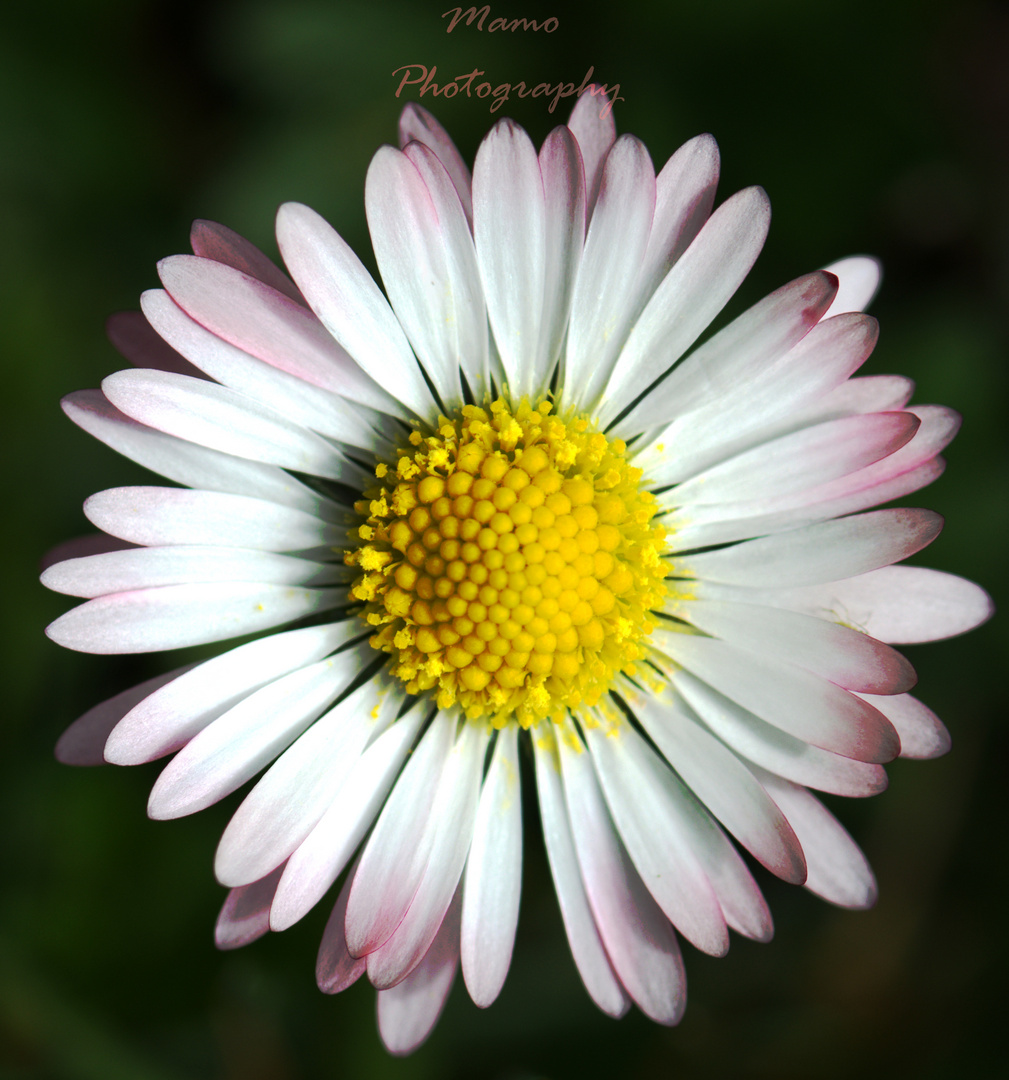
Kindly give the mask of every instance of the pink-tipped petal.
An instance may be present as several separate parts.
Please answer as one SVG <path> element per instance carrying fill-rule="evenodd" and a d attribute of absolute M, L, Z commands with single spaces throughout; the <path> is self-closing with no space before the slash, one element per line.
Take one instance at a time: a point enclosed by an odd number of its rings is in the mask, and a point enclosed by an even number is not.
<path fill-rule="evenodd" d="M 295 284 L 258 247 L 226 226 L 209 220 L 198 219 L 193 222 L 190 233 L 190 241 L 194 255 L 223 264 L 259 281 L 286 296 L 297 303 L 304 305 L 304 301 Z"/>
<path fill-rule="evenodd" d="M 188 665 L 157 676 L 124 691 L 91 708 L 68 727 L 58 739 L 55 749 L 55 758 L 63 764 L 79 766 L 92 766 L 104 764 L 106 760 L 104 753 L 106 743 L 111 732 L 127 713 L 148 696 L 189 670 L 194 665 Z"/>
<path fill-rule="evenodd" d="M 591 998 L 605 1014 L 615 1017 L 622 1016 L 630 1006 L 630 1000 L 614 971 L 589 904 L 575 848 L 552 727 L 543 725 L 533 732 L 537 790 L 543 834 L 555 890 L 569 944 L 577 969 Z"/>
<path fill-rule="evenodd" d="M 106 321 L 106 335 L 120 354 L 137 367 L 172 372 L 198 378 L 206 378 L 203 372 L 191 363 L 158 334 L 141 312 L 125 311 L 112 314 Z"/>
<path fill-rule="evenodd" d="M 758 775 L 770 795 L 779 805 L 795 831 L 806 852 L 809 872 L 805 887 L 816 895 L 841 907 L 859 909 L 871 908 L 877 897 L 877 888 L 874 876 L 866 858 L 847 832 L 820 802 L 804 788 L 762 771 Z"/>
<path fill-rule="evenodd" d="M 519 910 L 522 863 L 522 813 L 516 726 L 509 726 L 499 732 L 491 764 L 482 788 L 464 880 L 461 926 L 461 951 L 463 974 L 471 999 L 481 1008 L 489 1007 L 499 994 L 510 965 Z"/>
<path fill-rule="evenodd" d="M 616 128 L 609 101 L 596 93 L 597 87 L 590 87 L 579 96 L 573 108 L 568 124 L 577 141 L 584 164 L 587 214 L 591 215 L 597 199 L 604 164 L 609 151 L 616 139 Z"/>
<path fill-rule="evenodd" d="M 401 113 L 398 129 L 400 149 L 406 149 L 410 143 L 416 141 L 433 151 L 451 178 L 468 221 L 472 225 L 472 183 L 470 170 L 447 132 L 428 110 L 415 103 L 408 103 Z"/>
<path fill-rule="evenodd" d="M 459 961 L 460 949 L 459 939 L 460 905 L 458 891 L 422 961 L 407 977 L 395 986 L 377 994 L 377 1016 L 380 1035 L 388 1051 L 395 1056 L 403 1056 L 417 1049 L 431 1033 L 443 1009 L 454 980 Z"/>
<path fill-rule="evenodd" d="M 244 886 L 230 890 L 218 917 L 215 929 L 215 943 L 218 949 L 231 950 L 247 945 L 265 935 L 269 930 L 269 913 L 274 893 L 284 868 L 281 864 L 259 880 Z"/>
<path fill-rule="evenodd" d="M 333 994 L 341 992 L 356 982 L 365 973 L 366 963 L 364 958 L 357 958 L 351 955 L 347 948 L 345 926 L 347 904 L 357 869 L 357 862 L 348 873 L 324 930 L 317 958 L 316 973 L 317 984 L 322 993 Z"/>

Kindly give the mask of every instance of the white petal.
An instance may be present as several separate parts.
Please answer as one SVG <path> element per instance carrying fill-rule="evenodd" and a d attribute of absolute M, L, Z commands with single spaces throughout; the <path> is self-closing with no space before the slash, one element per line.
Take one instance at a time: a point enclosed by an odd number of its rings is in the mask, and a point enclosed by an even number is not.
<path fill-rule="evenodd" d="M 346 576 L 345 570 L 336 564 L 324 564 L 275 553 L 228 547 L 172 546 L 135 548 L 73 559 L 57 564 L 42 574 L 41 581 L 46 587 L 68 595 L 89 598 L 112 593 L 169 585 L 204 582 L 237 581 L 298 585 L 323 585 L 343 581 Z"/>
<path fill-rule="evenodd" d="M 284 930 L 302 918 L 322 897 L 342 871 L 373 822 L 399 773 L 416 738 L 426 713 L 426 706 L 418 704 L 374 741 L 353 765 L 352 771 L 319 821 L 289 860 L 270 913 L 271 927 L 276 930 Z"/>
<path fill-rule="evenodd" d="M 69 394 L 61 403 L 63 410 L 74 423 L 116 451 L 172 481 L 190 487 L 254 497 L 303 510 L 328 521 L 344 520 L 346 513 L 330 500 L 316 493 L 276 466 L 248 460 L 197 445 L 138 423 L 118 410 L 96 389 Z"/>
<path fill-rule="evenodd" d="M 394 398 L 364 374 L 301 300 L 296 302 L 242 272 L 214 261 L 188 256 L 173 256 L 159 262 L 159 275 L 170 297 L 197 323 L 240 350 L 314 386 L 329 390 L 380 411 L 399 413 Z"/>
<path fill-rule="evenodd" d="M 420 885 L 433 841 L 433 831 L 429 826 L 438 795 L 438 782 L 453 745 L 454 719 L 441 711 L 429 727 L 408 762 L 388 799 L 361 857 L 347 910 L 347 943 L 352 954 L 358 956 L 370 953 L 386 942 L 399 926 Z"/>
<path fill-rule="evenodd" d="M 324 545 L 342 545 L 346 538 L 346 529 L 326 523 L 301 510 L 246 496 L 206 491 L 144 486 L 109 489 L 89 497 L 84 504 L 85 514 L 98 528 L 134 543 L 153 546 L 172 545 L 202 545 L 236 547 L 267 551 L 297 551 Z"/>
<path fill-rule="evenodd" d="M 876 882 L 865 856 L 840 824 L 815 797 L 803 788 L 768 773 L 760 772 L 759 777 L 770 794 L 782 809 L 799 838 L 806 855 L 809 872 L 805 887 L 818 896 L 842 907 L 861 909 L 871 907 L 877 898 Z"/>
<path fill-rule="evenodd" d="M 191 664 L 164 674 L 156 676 L 138 685 L 125 690 L 93 707 L 77 719 L 62 733 L 55 747 L 55 758 L 63 764 L 82 766 L 100 765 L 105 763 L 104 749 L 110 733 L 121 720 L 141 701 L 192 668 Z"/>
<path fill-rule="evenodd" d="M 219 842 L 214 865 L 217 881 L 230 887 L 248 884 L 288 858 L 313 829 L 358 761 L 366 743 L 376 729 L 382 730 L 393 718 L 389 708 L 378 710 L 380 685 L 374 678 L 343 699 L 294 742 L 265 773 L 232 817 Z M 398 705 L 398 698 L 391 698 L 392 710 Z"/>
<path fill-rule="evenodd" d="M 804 338 L 817 323 L 835 293 L 837 280 L 822 272 L 805 275 L 783 286 L 754 305 L 684 359 L 655 390 L 638 404 L 614 429 L 620 432 L 633 433 L 658 424 L 666 424 L 674 417 L 724 401 L 742 386 L 758 381 L 771 366 Z"/>
<path fill-rule="evenodd" d="M 726 503 L 756 500 L 800 492 L 848 475 L 892 454 L 910 440 L 920 425 L 919 419 L 910 412 L 881 412 L 824 422 L 761 444 L 699 474 L 679 485 L 668 497 L 674 505 Z M 733 511 L 727 506 L 726 515 Z"/>
<path fill-rule="evenodd" d="M 346 243 L 320 216 L 301 204 L 285 203 L 278 212 L 276 226 L 278 243 L 285 262 L 303 294 L 329 332 L 370 376 L 381 385 L 394 388 L 396 398 L 421 415 L 431 415 L 436 406 L 404 333 L 385 298 L 358 258 Z"/>
<path fill-rule="evenodd" d="M 933 641 L 963 633 L 986 621 L 993 612 L 993 603 L 985 591 L 970 581 L 948 573 L 917 566 L 888 566 L 841 581 L 792 589 L 754 590 L 754 602 L 771 604 L 845 623 L 882 641 L 898 644 Z"/>
<path fill-rule="evenodd" d="M 352 957 L 347 948 L 345 930 L 346 908 L 357 867 L 356 863 L 348 873 L 323 933 L 317 958 L 316 971 L 317 984 L 322 993 L 333 994 L 342 992 L 359 979 L 365 973 L 365 959 Z"/>
<path fill-rule="evenodd" d="M 917 680 L 914 669 L 906 659 L 888 646 L 862 633 L 832 621 L 756 604 L 709 600 L 667 604 L 667 612 L 687 621 L 705 632 L 754 651 L 784 658 L 847 689 L 877 694 L 894 694 L 909 690 Z"/>
<path fill-rule="evenodd" d="M 571 305 L 585 237 L 585 194 L 583 170 L 575 138 L 567 127 L 556 128 L 546 139 L 539 156 L 545 203 L 545 240 L 544 303 L 540 347 L 537 353 L 539 365 L 533 376 L 533 385 L 542 388 L 547 386 L 560 354 L 568 328 Z"/>
<path fill-rule="evenodd" d="M 866 310 L 878 290 L 882 275 L 882 267 L 877 259 L 866 256 L 852 256 L 836 261 L 823 269 L 837 276 L 839 283 L 838 292 L 824 318 L 848 312 L 861 312 Z"/>
<path fill-rule="evenodd" d="M 832 683 L 790 663 L 758 654 L 720 640 L 660 629 L 655 630 L 654 644 L 664 649 L 672 658 L 715 689 L 765 720 L 800 739 L 842 755 L 876 763 L 892 760 L 899 752 L 899 739 L 885 717 L 862 700 Z"/>
<path fill-rule="evenodd" d="M 937 715 L 920 701 L 906 694 L 893 696 L 861 695 L 890 720 L 901 739 L 901 757 L 915 759 L 930 759 L 941 756 L 950 750 L 951 739 L 948 731 Z"/>
<path fill-rule="evenodd" d="M 159 758 L 180 748 L 194 735 L 249 694 L 277 678 L 319 660 L 362 632 L 357 620 L 349 619 L 341 622 L 289 631 L 247 643 L 201 664 L 148 696 L 128 712 L 110 736 L 105 749 L 107 760 L 118 765 L 133 765 Z"/>
<path fill-rule="evenodd" d="M 353 404 L 347 400 L 353 387 L 353 380 L 345 380 L 344 397 L 304 379 L 300 374 L 288 372 L 248 353 L 212 333 L 179 308 L 165 290 L 148 290 L 141 297 L 142 307 L 152 326 L 183 355 L 221 384 L 270 407 L 290 420 L 327 436 L 367 449 L 374 449 L 379 437 L 369 421 L 370 410 L 355 400 Z M 348 358 L 347 363 L 358 372 L 361 380 L 368 379 Z"/>
<path fill-rule="evenodd" d="M 118 372 L 103 380 L 102 389 L 108 399 L 125 414 L 151 427 L 221 452 L 361 486 L 362 472 L 320 436 L 287 419 L 278 412 L 246 395 L 205 381 L 165 372 L 137 369 Z"/>
<path fill-rule="evenodd" d="M 194 254 L 224 264 L 252 277 L 278 291 L 298 303 L 304 304 L 304 300 L 294 284 L 263 252 L 250 242 L 224 225 L 204 219 L 196 219 L 191 227 L 190 241 Z"/>
<path fill-rule="evenodd" d="M 160 820 L 191 814 L 218 801 L 256 774 L 326 710 L 368 662 L 370 647 L 366 644 L 353 647 L 280 678 L 250 695 L 197 734 L 168 764 L 153 787 L 148 804 L 148 815 Z"/>
<path fill-rule="evenodd" d="M 433 152 L 417 145 L 409 154 L 383 146 L 372 159 L 366 183 L 366 209 L 375 254 L 388 297 L 417 355 L 434 384 L 442 403 L 451 408 L 461 401 L 460 367 L 473 366 L 479 391 L 483 391 L 487 366 L 487 324 L 472 238 L 453 183 Z"/>
<path fill-rule="evenodd" d="M 513 398 L 534 394 L 533 376 L 545 366 L 539 361 L 545 282 L 546 252 L 545 198 L 537 154 L 527 134 L 510 120 L 501 120 L 484 139 L 478 151 L 473 174 L 474 230 L 478 264 L 488 307 L 488 316 Z"/>
<path fill-rule="evenodd" d="M 690 815 L 683 793 L 669 769 L 627 723 L 621 723 L 609 730 L 591 726 L 585 731 L 593 763 L 614 824 L 639 874 L 660 908 L 677 929 L 698 948 L 713 955 L 724 955 L 729 945 L 725 921 L 717 897 L 691 845 L 689 831 L 683 819 Z M 564 781 L 568 791 L 568 771 Z"/>
<path fill-rule="evenodd" d="M 406 149 L 410 142 L 416 141 L 433 150 L 451 178 L 460 200 L 468 221 L 472 223 L 472 187 L 470 171 L 450 137 L 440 123 L 424 107 L 410 102 L 403 108 L 399 123 L 399 141 L 401 149 Z"/>
<path fill-rule="evenodd" d="M 438 782 L 438 795 L 431 814 L 431 827 L 434 832 L 423 876 L 407 911 L 390 938 L 367 957 L 368 978 L 377 989 L 384 990 L 401 981 L 419 964 L 430 947 L 459 883 L 472 838 L 488 734 L 482 725 L 466 722 L 453 747 Z"/>
<path fill-rule="evenodd" d="M 819 322 L 787 352 L 749 369 L 747 378 L 720 385 L 719 393 L 690 401 L 689 409 L 678 409 L 664 382 L 658 389 L 656 421 L 667 407 L 673 420 L 643 446 L 635 459 L 655 484 L 674 483 L 765 440 L 765 432 L 775 435 L 792 429 L 795 412 L 822 398 L 851 375 L 871 353 L 878 335 L 878 325 L 870 316 L 849 314 Z M 628 436 L 641 430 L 643 423 L 630 424 L 636 411 L 615 427 L 613 433 Z"/>
<path fill-rule="evenodd" d="M 589 994 L 600 1009 L 608 1015 L 618 1017 L 626 1013 L 630 1003 L 621 983 L 615 974 L 600 935 L 586 895 L 571 829 L 551 723 L 533 732 L 538 798 L 545 845 L 566 934 L 578 971 Z"/>
<path fill-rule="evenodd" d="M 617 357 L 642 306 L 637 287 L 654 214 L 656 194 L 654 168 L 645 146 L 635 137 L 626 134 L 617 140 L 606 159 L 598 200 L 589 228 L 572 300 L 571 320 L 563 377 L 566 394 L 579 408 L 592 408 L 607 383 Z"/>
<path fill-rule="evenodd" d="M 941 531 L 942 518 L 930 510 L 900 508 L 882 510 L 812 525 L 706 553 L 675 558 L 676 575 L 702 578 L 725 583 L 760 587 L 804 585 L 849 578 L 903 559 L 927 546 Z"/>
<path fill-rule="evenodd" d="M 110 342 L 122 356 L 138 367 L 174 372 L 198 378 L 206 378 L 204 374 L 187 360 L 155 331 L 141 312 L 133 311 L 114 312 L 106 321 L 106 334 Z"/>
<path fill-rule="evenodd" d="M 48 637 L 65 647 L 79 651 L 100 654 L 152 652 L 210 643 L 265 630 L 304 616 L 333 608 L 346 601 L 346 589 L 311 589 L 241 582 L 167 586 L 97 597 L 69 611 L 45 628 Z"/>
<path fill-rule="evenodd" d="M 231 889 L 219 914 L 215 929 L 215 943 L 218 949 L 229 950 L 244 946 L 261 937 L 269 931 L 269 912 L 272 899 L 284 866 L 278 866 L 261 879 L 240 888 Z"/>
<path fill-rule="evenodd" d="M 609 101 L 600 99 L 591 90 L 587 90 L 578 97 L 567 124 L 577 139 L 584 166 L 586 193 L 586 211 L 591 214 L 596 201 L 602 176 L 603 165 L 616 137 L 615 123 Z"/>
<path fill-rule="evenodd" d="M 686 998 L 686 980 L 681 957 L 673 929 L 637 874 L 613 827 L 588 754 L 576 735 L 572 734 L 576 749 L 565 736 L 559 742 L 566 801 L 580 868 L 593 914 L 612 964 L 629 995 L 646 1015 L 660 1024 L 673 1025 L 682 1017 Z"/>
<path fill-rule="evenodd" d="M 638 702 L 636 713 L 658 748 L 699 800 L 758 861 L 778 876 L 793 883 L 802 883 L 806 876 L 806 867 L 798 841 L 782 815 L 750 771 L 729 749 L 703 729 L 688 706 L 678 698 L 671 703 L 661 703 L 653 698 Z"/>
<path fill-rule="evenodd" d="M 510 966 L 519 911 L 522 864 L 522 813 L 516 726 L 510 725 L 499 731 L 491 764 L 482 788 L 465 875 L 461 924 L 461 950 L 463 974 L 471 998 L 481 1008 L 489 1006 L 498 996 Z"/>
<path fill-rule="evenodd" d="M 811 745 L 761 719 L 684 670 L 671 673 L 672 683 L 711 731 L 738 755 L 794 782 L 839 795 L 861 797 L 876 794 L 887 786 L 887 776 L 882 766 L 853 760 Z"/>
<path fill-rule="evenodd" d="M 685 352 L 729 300 L 751 268 L 763 244 L 770 220 L 770 206 L 762 189 L 750 187 L 720 205 L 659 286 L 634 327 L 617 362 L 603 396 L 599 422 L 604 426 L 612 422 L 631 402 Z"/>
<path fill-rule="evenodd" d="M 435 1026 L 449 994 L 459 962 L 459 904 L 458 896 L 450 906 L 428 951 L 418 966 L 399 984 L 378 994 L 377 1009 L 379 1032 L 388 1052 L 397 1056 L 409 1054 L 423 1043 Z"/>

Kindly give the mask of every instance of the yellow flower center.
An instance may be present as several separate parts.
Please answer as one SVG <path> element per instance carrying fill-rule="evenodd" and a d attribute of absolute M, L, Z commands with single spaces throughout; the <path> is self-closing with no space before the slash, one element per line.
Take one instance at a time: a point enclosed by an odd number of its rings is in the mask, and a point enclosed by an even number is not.
<path fill-rule="evenodd" d="M 665 597 L 663 554 L 667 530 L 652 520 L 657 508 L 652 494 L 641 487 L 641 470 L 628 465 L 625 444 L 592 429 L 586 417 L 554 417 L 550 402 L 510 408 L 500 399 L 483 408 L 466 405 L 455 418 L 441 417 L 433 434 L 412 433 L 396 463 L 376 466 L 377 483 L 355 507 L 367 520 L 359 529 L 362 545 L 346 553 L 345 561 L 363 572 L 352 589 L 369 624 L 378 628 L 370 644 L 397 657 L 393 669 L 409 693 L 436 692 L 439 708 L 458 704 L 471 720 L 486 716 L 497 728 L 512 720 L 525 726 L 597 703 L 620 671 L 631 673 L 653 628 L 650 613 Z"/>

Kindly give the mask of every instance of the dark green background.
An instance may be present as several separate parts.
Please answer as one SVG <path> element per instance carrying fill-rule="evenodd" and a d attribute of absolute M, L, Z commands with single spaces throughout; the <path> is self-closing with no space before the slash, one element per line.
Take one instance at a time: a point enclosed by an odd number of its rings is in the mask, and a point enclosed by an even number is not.
<path fill-rule="evenodd" d="M 884 257 L 888 277 L 875 309 L 883 330 L 870 370 L 903 372 L 918 380 L 916 401 L 949 403 L 966 417 L 945 477 L 917 499 L 947 515 L 948 528 L 924 561 L 977 578 L 1000 598 L 1006 530 L 1005 377 L 1009 339 L 1009 17 L 997 4 L 879 0 L 815 5 L 787 0 L 547 5 L 506 0 L 491 15 L 560 18 L 557 33 L 493 35 L 462 26 L 446 36 L 438 2 L 290 0 L 205 5 L 85 0 L 12 6 L 0 20 L 0 258 L 4 391 L 4 733 L 0 783 L 4 882 L 0 902 L 0 1077 L 105 1080 L 348 1078 L 563 1080 L 599 1075 L 637 1078 L 986 1077 L 1003 1075 L 1006 939 L 1004 631 L 997 622 L 964 639 L 907 650 L 921 674 L 920 695 L 947 719 L 955 750 L 941 762 L 895 764 L 889 792 L 868 802 L 832 800 L 875 864 L 882 897 L 872 913 L 842 913 L 759 872 L 777 919 L 776 941 L 765 947 L 737 940 L 724 960 L 686 950 L 691 1002 L 679 1029 L 662 1030 L 635 1013 L 616 1023 L 596 1011 L 575 978 L 535 830 L 531 828 L 517 956 L 500 1002 L 480 1013 L 457 986 L 435 1035 L 412 1059 L 387 1058 L 373 1026 L 374 993 L 363 984 L 334 1000 L 317 993 L 312 972 L 325 906 L 291 930 L 229 955 L 214 951 L 210 931 L 224 893 L 211 876 L 212 851 L 238 797 L 192 819 L 152 824 L 143 811 L 158 766 L 75 770 L 55 764 L 50 748 L 64 726 L 93 703 L 161 669 L 159 658 L 85 658 L 44 640 L 41 628 L 69 605 L 36 585 L 38 555 L 57 542 L 88 530 L 79 505 L 92 490 L 143 480 L 144 474 L 75 429 L 58 411 L 58 398 L 122 366 L 103 336 L 103 318 L 156 284 L 155 260 L 184 249 L 193 217 L 221 219 L 272 252 L 272 213 L 283 199 L 313 204 L 362 252 L 368 247 L 361 192 L 369 155 L 396 135 L 395 67 L 420 62 L 450 76 L 483 67 L 493 82 L 580 80 L 588 66 L 622 92 L 617 125 L 644 138 L 658 166 L 686 137 L 712 130 L 723 151 L 722 197 L 752 182 L 767 187 L 775 212 L 767 248 L 731 310 L 838 256 L 868 250 Z M 486 102 L 425 98 L 470 158 L 491 120 Z M 539 140 L 568 113 L 528 99 L 503 108 Z"/>

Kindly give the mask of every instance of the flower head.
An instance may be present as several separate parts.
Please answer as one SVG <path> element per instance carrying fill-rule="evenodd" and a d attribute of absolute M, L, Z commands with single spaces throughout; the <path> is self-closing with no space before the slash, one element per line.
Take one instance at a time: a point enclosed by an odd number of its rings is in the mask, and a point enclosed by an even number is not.
<path fill-rule="evenodd" d="M 63 761 L 137 763 L 175 753 L 151 791 L 150 815 L 170 819 L 207 807 L 262 772 L 222 836 L 215 873 L 231 890 L 216 927 L 225 949 L 294 924 L 344 875 L 318 956 L 319 987 L 334 994 L 366 973 L 377 989 L 381 1036 L 393 1052 L 411 1051 L 433 1028 L 459 964 L 474 1002 L 489 1006 L 507 975 L 517 923 L 522 859 L 520 760 L 533 768 L 547 852 L 571 951 L 593 1001 L 616 1017 L 633 1002 L 659 1023 L 677 1023 L 686 1000 L 679 936 L 712 955 L 726 952 L 730 931 L 766 941 L 772 917 L 733 840 L 774 873 L 843 906 L 869 906 L 876 892 L 869 866 L 844 830 L 808 789 L 863 796 L 885 787 L 885 761 L 944 753 L 949 740 L 939 719 L 910 695 L 915 672 L 892 645 L 959 634 L 990 614 L 987 595 L 955 576 L 896 564 L 934 540 L 942 521 L 924 509 L 868 510 L 934 480 L 959 418 L 943 407 L 907 407 L 912 386 L 901 377 L 853 377 L 876 343 L 876 322 L 862 312 L 879 283 L 876 262 L 854 257 L 792 281 L 696 346 L 755 261 L 769 224 L 767 196 L 753 187 L 713 208 L 719 155 L 708 135 L 687 142 L 656 176 L 647 151 L 586 94 L 538 152 L 518 126 L 501 120 L 481 144 L 472 177 L 442 127 L 416 105 L 403 111 L 399 148 L 380 148 L 368 173 L 365 205 L 385 295 L 336 232 L 304 205 L 281 207 L 276 234 L 289 275 L 222 225 L 195 223 L 193 253 L 160 263 L 163 288 L 143 295 L 143 314 L 114 317 L 109 335 L 135 365 L 64 401 L 69 417 L 99 439 L 180 486 L 115 488 L 89 498 L 84 512 L 105 535 L 45 570 L 47 586 L 88 600 L 48 628 L 60 644 L 92 653 L 145 652 L 261 635 L 220 655 L 119 694 L 76 721 L 57 747 Z"/>

